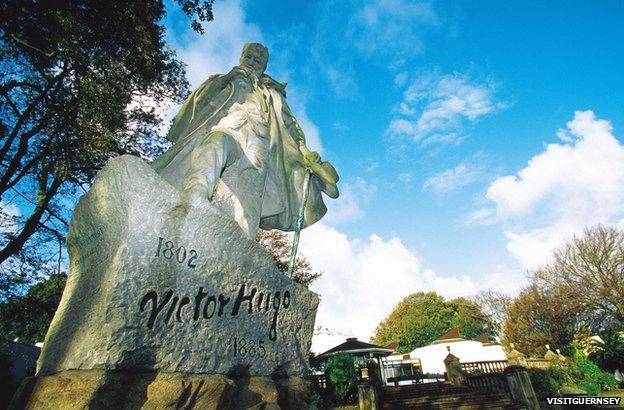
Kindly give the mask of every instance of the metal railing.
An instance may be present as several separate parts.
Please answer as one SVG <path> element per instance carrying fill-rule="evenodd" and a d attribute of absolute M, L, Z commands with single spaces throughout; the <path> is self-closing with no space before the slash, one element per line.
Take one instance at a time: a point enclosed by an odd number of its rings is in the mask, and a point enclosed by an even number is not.
<path fill-rule="evenodd" d="M 420 359 L 415 358 L 415 359 L 408 358 L 397 360 L 390 360 L 383 358 L 380 360 L 381 370 L 382 382 L 387 385 L 391 383 L 394 383 L 400 380 L 405 381 L 410 381 L 415 382 L 415 378 L 422 374 L 421 368 L 422 370 Z"/>
<path fill-rule="evenodd" d="M 469 362 L 460 363 L 463 370 L 470 374 L 481 374 L 498 373 L 502 373 L 508 365 L 508 360 L 499 360 L 497 361 L 491 361 Z"/>

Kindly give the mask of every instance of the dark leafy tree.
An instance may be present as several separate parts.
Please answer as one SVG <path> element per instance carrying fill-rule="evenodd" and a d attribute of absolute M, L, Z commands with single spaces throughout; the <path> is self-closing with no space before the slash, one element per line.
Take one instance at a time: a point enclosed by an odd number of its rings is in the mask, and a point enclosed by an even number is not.
<path fill-rule="evenodd" d="M 406 353 L 412 350 L 429 344 L 443 334 L 455 327 L 459 328 L 461 336 L 467 339 L 473 339 L 487 332 L 491 327 L 486 316 L 478 305 L 468 299 L 460 298 L 448 301 L 434 292 L 419 292 L 410 295 L 403 299 L 393 310 L 388 317 L 377 326 L 372 342 L 379 345 L 389 345 L 394 342 L 398 345 L 397 350 L 402 353 Z"/>
<path fill-rule="evenodd" d="M 6 339 L 13 340 L 17 339 L 19 342 L 32 344 L 43 341 L 48 328 L 60 301 L 67 278 L 65 274 L 53 274 L 47 279 L 32 286 L 24 296 L 12 296 L 0 305 L 0 337 Z"/>
<path fill-rule="evenodd" d="M 149 158 L 164 148 L 154 129 L 160 123 L 159 110 L 167 102 L 180 102 L 189 91 L 183 66 L 164 42 L 164 28 L 161 23 L 165 10 L 162 0 L 131 0 L 113 3 L 101 0 L 44 1 L 28 0 L 7 0 L 0 3 L 0 191 L 1 201 L 0 271 L 4 297 L 16 291 L 10 287 L 13 280 L 27 284 L 30 273 L 52 268 L 59 260 L 23 251 L 30 239 L 50 252 L 63 244 L 69 212 L 78 194 L 83 192 L 99 169 L 114 155 L 132 153 Z M 200 22 L 212 20 L 212 0 L 177 0 L 197 31 L 201 31 Z"/>
<path fill-rule="evenodd" d="M 596 344 L 598 348 L 590 355 L 590 359 L 599 365 L 602 370 L 613 372 L 616 370 L 624 371 L 624 332 L 611 331 L 600 334 L 600 339 L 603 341 Z"/>
<path fill-rule="evenodd" d="M 326 377 L 331 387 L 334 396 L 338 403 L 345 404 L 354 401 L 355 396 L 354 391 L 357 380 L 357 372 L 355 368 L 354 359 L 349 353 L 342 352 L 327 358 Z"/>
<path fill-rule="evenodd" d="M 256 240 L 269 252 L 276 262 L 279 269 L 282 273 L 287 274 L 291 255 L 292 247 L 289 236 L 284 232 L 277 230 L 273 230 L 267 231 L 263 230 L 259 230 Z M 298 253 L 295 264 L 293 279 L 307 287 L 321 276 L 323 272 L 317 272 L 313 271 L 310 262 L 302 255 Z"/>

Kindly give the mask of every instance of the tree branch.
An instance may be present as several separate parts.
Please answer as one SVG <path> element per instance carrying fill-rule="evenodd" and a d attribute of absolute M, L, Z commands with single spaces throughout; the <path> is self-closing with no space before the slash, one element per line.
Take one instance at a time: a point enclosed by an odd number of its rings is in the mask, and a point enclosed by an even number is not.
<path fill-rule="evenodd" d="M 53 180 L 49 188 L 46 189 L 47 185 L 47 176 L 41 176 L 40 181 L 39 192 L 37 196 L 37 204 L 34 210 L 24 225 L 20 233 L 9 242 L 0 252 L 0 264 L 19 251 L 30 237 L 35 233 L 42 217 L 51 199 L 55 195 L 63 181 L 58 176 Z"/>

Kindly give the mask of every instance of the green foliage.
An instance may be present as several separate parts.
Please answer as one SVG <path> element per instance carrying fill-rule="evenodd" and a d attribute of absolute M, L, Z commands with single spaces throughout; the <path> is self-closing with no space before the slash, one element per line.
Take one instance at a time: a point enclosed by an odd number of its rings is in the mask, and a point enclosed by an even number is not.
<path fill-rule="evenodd" d="M 60 267 L 68 216 L 76 198 L 111 157 L 129 152 L 149 159 L 163 150 L 164 143 L 155 132 L 161 121 L 158 111 L 169 103 L 181 102 L 189 91 L 183 65 L 166 44 L 163 22 L 165 9 L 163 0 L 128 0 L 114 3 L 102 0 L 50 1 L 26 0 L 5 0 L 0 3 L 0 197 L 0 300 L 19 293 L 41 274 L 40 268 L 49 265 L 51 255 L 60 255 L 53 261 Z M 212 0 L 175 0 L 193 21 L 193 27 L 201 32 L 199 22 L 212 20 Z"/>
<path fill-rule="evenodd" d="M 482 335 L 486 332 L 485 326 L 487 321 L 486 316 L 480 306 L 468 299 L 460 297 L 447 302 L 453 308 L 453 316 L 450 322 L 450 328 L 458 327 L 463 338 L 472 340 Z"/>
<path fill-rule="evenodd" d="M 7 350 L 0 348 L 0 408 L 7 408 L 10 401 L 17 387 L 14 382 L 11 374 L 12 362 L 12 358 L 10 352 Z"/>
<path fill-rule="evenodd" d="M 618 386 L 614 376 L 601 370 L 596 364 L 579 352 L 576 352 L 571 364 L 572 372 L 578 379 L 578 386 L 586 391 L 591 395 L 597 395 L 601 389 L 609 390 Z M 585 387 L 591 389 L 591 391 L 586 389 Z"/>
<path fill-rule="evenodd" d="M 603 390 L 608 390 L 617 387 L 617 383 L 613 375 L 602 371 L 596 364 L 576 350 L 573 357 L 552 366 L 547 370 L 531 368 L 529 372 L 532 384 L 535 391 L 539 398 L 550 396 L 582 391 L 590 395 L 596 396 Z"/>
<path fill-rule="evenodd" d="M 586 357 L 579 351 L 575 351 L 573 356 L 552 366 L 548 370 L 538 369 L 528 369 L 533 389 L 539 398 L 542 399 L 546 396 L 554 396 L 564 394 L 584 392 L 591 396 L 598 396 L 602 390 L 608 390 L 617 387 L 617 383 L 614 376 L 601 370 L 596 364 Z"/>
<path fill-rule="evenodd" d="M 342 352 L 329 357 L 327 362 L 326 377 L 332 388 L 332 391 L 339 403 L 343 403 L 352 402 L 355 397 L 355 389 L 357 378 L 357 373 L 353 358 L 350 354 Z"/>
<path fill-rule="evenodd" d="M 555 365 L 548 369 L 529 368 L 528 371 L 534 391 L 539 399 L 543 399 L 547 396 L 551 396 L 560 394 L 562 388 L 566 382 L 566 378 L 564 370 L 560 367 Z"/>
<path fill-rule="evenodd" d="M 48 328 L 60 301 L 67 277 L 63 274 L 57 274 L 44 281 L 36 284 L 23 296 L 15 296 L 0 304 L 0 337 L 11 340 L 17 339 L 23 343 L 33 343 L 43 341 Z"/>
<path fill-rule="evenodd" d="M 446 302 L 443 297 L 433 292 L 419 292 L 410 295 L 403 299 L 393 310 L 388 317 L 377 326 L 373 339 L 373 343 L 384 346 L 397 341 L 399 352 L 406 353 L 416 348 L 427 345 L 454 327 L 459 327 L 460 335 L 467 339 L 473 339 L 483 334 L 489 326 L 486 316 L 478 305 L 474 302 L 464 298 L 459 298 Z"/>
<path fill-rule="evenodd" d="M 312 389 L 309 396 L 309 401 L 310 405 L 314 406 L 317 408 L 322 408 L 323 406 L 323 399 L 319 392 L 315 389 Z"/>
<path fill-rule="evenodd" d="M 613 331 L 599 334 L 603 342 L 598 344 L 598 348 L 589 356 L 591 360 L 598 364 L 601 369 L 612 373 L 617 369 L 624 370 L 624 337 L 621 332 Z"/>

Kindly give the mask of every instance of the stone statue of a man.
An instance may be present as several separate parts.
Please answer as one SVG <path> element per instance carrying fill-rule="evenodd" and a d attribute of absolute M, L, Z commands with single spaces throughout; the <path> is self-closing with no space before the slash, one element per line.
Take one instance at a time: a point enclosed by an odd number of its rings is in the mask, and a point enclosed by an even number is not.
<path fill-rule="evenodd" d="M 309 195 L 304 214 L 304 226 L 308 226 L 321 218 L 327 212 L 320 193 L 323 192 L 333 198 L 338 197 L 338 175 L 329 162 L 321 162 L 318 154 L 307 149 L 303 133 L 286 102 L 285 84 L 279 83 L 264 73 L 268 60 L 268 50 L 260 44 L 251 43 L 244 46 L 239 65 L 224 75 L 213 75 L 190 95 L 175 118 L 167 137 L 175 144 L 153 163 L 153 167 L 167 181 L 184 192 L 189 201 L 208 200 L 237 222 L 248 237 L 253 238 L 259 228 L 267 229 L 294 230 L 303 192 L 303 182 L 307 171 L 312 173 Z"/>

